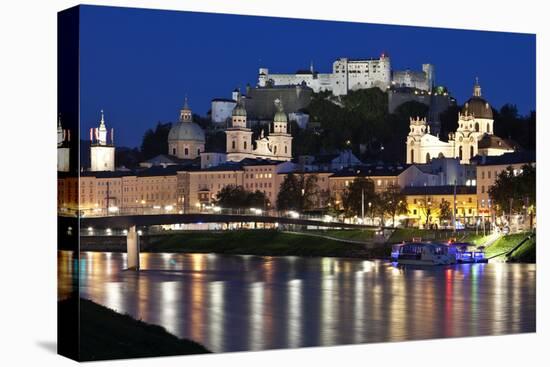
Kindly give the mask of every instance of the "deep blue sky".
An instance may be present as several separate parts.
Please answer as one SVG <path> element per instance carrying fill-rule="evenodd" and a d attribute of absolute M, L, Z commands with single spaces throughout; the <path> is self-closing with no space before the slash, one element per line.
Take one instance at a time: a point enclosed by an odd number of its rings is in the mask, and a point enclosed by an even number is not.
<path fill-rule="evenodd" d="M 475 76 L 479 76 L 484 97 L 497 108 L 508 102 L 516 104 L 523 115 L 535 109 L 535 35 L 351 23 L 137 9 L 108 7 L 83 6 L 81 12 L 81 108 L 82 138 L 87 139 L 89 127 L 97 126 L 100 109 L 104 108 L 108 127 L 115 127 L 115 142 L 117 146 L 139 146 L 145 129 L 156 126 L 157 121 L 175 121 L 186 94 L 194 112 L 203 115 L 209 110 L 211 98 L 220 97 L 228 98 L 235 86 L 256 85 L 258 67 L 265 66 L 272 72 L 291 72 L 308 67 L 311 60 L 319 72 L 330 72 L 334 60 L 339 57 L 377 57 L 384 51 L 390 54 L 393 69 L 420 69 L 422 63 L 435 63 L 437 84 L 445 84 L 461 104 L 471 95 Z"/>

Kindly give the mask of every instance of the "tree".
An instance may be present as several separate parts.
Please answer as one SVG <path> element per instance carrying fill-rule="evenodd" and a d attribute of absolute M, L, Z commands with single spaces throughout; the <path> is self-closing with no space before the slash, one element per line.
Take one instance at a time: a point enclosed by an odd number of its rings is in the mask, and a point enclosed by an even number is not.
<path fill-rule="evenodd" d="M 440 208 L 436 206 L 433 198 L 427 194 L 423 196 L 423 198 L 418 201 L 418 206 L 420 209 L 420 211 L 425 218 L 425 220 L 424 224 L 426 228 L 428 228 L 430 224 L 432 217 L 436 215 L 436 214 L 439 209 Z"/>
<path fill-rule="evenodd" d="M 452 218 L 452 211 L 451 204 L 448 200 L 442 199 L 442 201 L 439 206 L 439 216 L 440 220 L 445 221 L 450 221 Z"/>
<path fill-rule="evenodd" d="M 254 208 L 264 209 L 269 206 L 269 201 L 266 195 L 262 192 L 257 190 L 258 191 L 253 192 L 245 190 L 242 186 L 228 185 L 223 187 L 217 195 L 216 204 L 224 208 L 240 209 L 256 207 Z"/>
<path fill-rule="evenodd" d="M 168 135 L 171 128 L 171 123 L 164 123 L 158 122 L 155 130 L 149 129 L 146 131 L 143 137 L 141 147 L 141 152 L 144 159 L 149 159 L 161 154 L 168 154 Z"/>
<path fill-rule="evenodd" d="M 378 198 L 374 189 L 374 183 L 371 179 L 363 177 L 357 177 L 352 181 L 344 192 L 342 197 L 342 201 L 345 212 L 350 216 L 354 215 L 361 216 L 363 209 L 367 215 L 368 214 L 367 210 L 373 213 L 378 202 Z M 371 203 L 370 209 L 368 203 Z"/>
<path fill-rule="evenodd" d="M 533 211 L 536 205 L 536 167 L 529 165 L 525 165 L 519 170 L 515 170 L 510 166 L 499 174 L 494 185 L 489 188 L 488 192 L 494 206 L 499 214 L 506 214 L 511 212 L 520 212 L 526 209 Z"/>
<path fill-rule="evenodd" d="M 289 173 L 281 184 L 277 200 L 277 208 L 280 210 L 292 210 L 301 211 L 313 209 L 318 201 L 320 190 L 318 184 L 318 176 L 314 174 L 299 174 Z"/>
<path fill-rule="evenodd" d="M 395 227 L 395 216 L 402 214 L 407 214 L 408 210 L 407 208 L 406 197 L 402 192 L 400 186 L 392 184 L 388 186 L 386 190 L 381 194 L 381 203 L 383 215 L 387 215 L 386 214 L 392 218 L 392 226 Z"/>

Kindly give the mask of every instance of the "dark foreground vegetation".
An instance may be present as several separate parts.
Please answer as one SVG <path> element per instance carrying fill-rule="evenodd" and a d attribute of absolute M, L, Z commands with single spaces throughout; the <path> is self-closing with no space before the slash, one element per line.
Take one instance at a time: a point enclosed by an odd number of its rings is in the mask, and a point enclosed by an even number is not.
<path fill-rule="evenodd" d="M 78 306 L 80 310 L 80 338 L 78 360 L 83 361 L 94 361 L 98 360 L 132 358 L 210 353 L 206 348 L 199 344 L 189 340 L 180 339 L 169 333 L 162 327 L 145 323 L 134 319 L 128 315 L 121 314 L 88 300 L 73 297 L 59 302 L 59 314 L 73 314 Z M 77 339 L 75 335 L 63 335 L 65 328 L 60 326 L 60 337 Z"/>
<path fill-rule="evenodd" d="M 343 242 L 331 239 L 299 234 L 281 232 L 274 230 L 245 230 L 241 231 L 209 232 L 198 232 L 180 233 L 169 236 L 163 236 L 151 242 L 149 252 L 185 252 L 206 253 L 210 252 L 224 254 L 245 254 L 271 256 L 304 256 L 376 258 L 389 257 L 391 248 L 385 245 L 369 246 L 362 244 Z"/>

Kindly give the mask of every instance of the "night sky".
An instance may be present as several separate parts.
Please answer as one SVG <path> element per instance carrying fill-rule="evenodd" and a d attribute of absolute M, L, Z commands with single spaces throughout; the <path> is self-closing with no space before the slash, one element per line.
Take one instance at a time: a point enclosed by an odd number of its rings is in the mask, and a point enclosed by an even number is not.
<path fill-rule="evenodd" d="M 479 77 L 483 95 L 496 109 L 508 102 L 516 104 L 521 115 L 535 109 L 535 35 L 379 25 L 355 23 L 304 20 L 106 7 L 81 6 L 81 107 L 82 139 L 88 139 L 87 130 L 98 125 L 100 109 L 104 109 L 107 126 L 115 128 L 115 142 L 117 146 L 139 146 L 145 130 L 155 126 L 158 121 L 175 121 L 186 94 L 194 112 L 204 116 L 210 108 L 211 98 L 229 98 L 233 89 L 239 85 L 244 91 L 246 84 L 256 85 L 258 67 L 267 66 L 271 73 L 289 73 L 308 68 L 312 60 L 318 72 L 331 72 L 333 60 L 339 57 L 360 58 L 378 57 L 382 52 L 389 53 L 393 70 L 421 70 L 421 63 L 433 63 L 436 69 L 436 84 L 447 86 L 460 105 L 471 95 L 474 78 Z"/>

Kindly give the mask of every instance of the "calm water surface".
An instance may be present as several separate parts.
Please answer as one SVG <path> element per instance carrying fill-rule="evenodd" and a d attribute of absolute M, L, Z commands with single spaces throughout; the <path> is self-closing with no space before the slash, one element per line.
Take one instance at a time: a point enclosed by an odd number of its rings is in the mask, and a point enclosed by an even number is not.
<path fill-rule="evenodd" d="M 382 261 L 365 261 L 356 259 L 240 256 L 203 254 L 141 254 L 142 272 L 123 271 L 127 255 L 118 253 L 83 252 L 80 262 L 81 296 L 144 321 L 164 326 L 168 331 L 180 337 L 195 340 L 215 352 L 254 350 L 437 338 L 535 332 L 535 264 L 479 264 L 424 268 L 401 268 Z M 71 278 L 70 269 L 75 265 L 70 253 L 63 252 L 59 254 L 60 268 L 60 297 L 66 291 Z"/>

